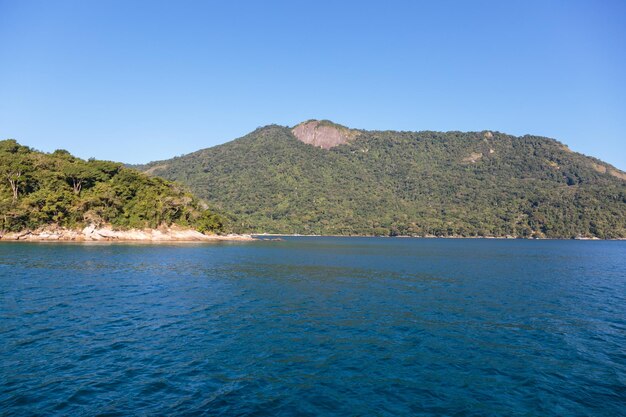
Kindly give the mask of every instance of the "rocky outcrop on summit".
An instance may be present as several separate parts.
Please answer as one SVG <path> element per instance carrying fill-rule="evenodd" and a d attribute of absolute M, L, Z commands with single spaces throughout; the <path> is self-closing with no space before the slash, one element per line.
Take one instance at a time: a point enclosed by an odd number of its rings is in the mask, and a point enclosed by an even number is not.
<path fill-rule="evenodd" d="M 310 120 L 299 124 L 292 129 L 292 132 L 296 138 L 305 143 L 310 144 L 325 149 L 329 149 L 339 145 L 348 143 L 358 135 L 359 131 L 347 128 L 343 126 L 327 121 Z"/>

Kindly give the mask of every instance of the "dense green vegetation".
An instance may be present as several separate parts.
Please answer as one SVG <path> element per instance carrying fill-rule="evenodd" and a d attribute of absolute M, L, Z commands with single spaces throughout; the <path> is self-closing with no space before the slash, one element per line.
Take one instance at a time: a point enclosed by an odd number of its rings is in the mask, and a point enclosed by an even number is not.
<path fill-rule="evenodd" d="M 60 150 L 47 154 L 35 151 L 12 140 L 0 141 L 0 231 L 18 231 L 53 225 L 69 228 L 81 228 L 88 224 L 113 226 L 120 229 L 137 228 L 154 228 L 164 225 L 176 224 L 206 232 L 220 232 L 223 226 L 222 217 L 211 211 L 179 185 L 159 178 L 152 177 L 113 162 L 93 160 L 85 161 L 74 157 L 66 151 Z"/>
<path fill-rule="evenodd" d="M 324 150 L 303 143 L 296 139 L 289 128 L 274 125 L 261 128 L 238 140 L 166 161 L 155 162 L 140 168 L 152 174 L 187 184 L 195 194 L 210 201 L 218 208 L 232 212 L 237 218 L 236 231 L 251 232 L 318 234 L 504 236 L 569 238 L 579 236 L 607 238 L 626 238 L 626 175 L 599 160 L 575 153 L 555 140 L 531 136 L 518 137 L 488 132 L 360 132 L 351 143 Z"/>

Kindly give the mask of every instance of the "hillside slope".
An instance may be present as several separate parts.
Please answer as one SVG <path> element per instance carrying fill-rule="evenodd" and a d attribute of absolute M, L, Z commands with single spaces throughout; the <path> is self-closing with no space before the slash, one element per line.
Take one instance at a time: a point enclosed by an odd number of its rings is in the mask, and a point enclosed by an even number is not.
<path fill-rule="evenodd" d="M 626 174 L 603 162 L 574 152 L 555 140 L 532 136 L 517 137 L 493 132 L 408 132 L 352 130 L 329 122 L 308 121 L 292 129 L 274 125 L 261 128 L 237 140 L 166 161 L 155 162 L 138 168 L 152 174 L 187 184 L 194 193 L 215 203 L 218 208 L 230 210 L 238 219 L 236 230 L 244 232 L 323 234 L 552 237 L 565 238 L 579 237 L 626 238 Z M 298 139 L 293 133 L 305 135 Z M 335 125 L 338 132 L 329 131 Z"/>
<path fill-rule="evenodd" d="M 0 234 L 7 232 L 17 232 L 52 226 L 71 229 L 79 229 L 89 225 L 96 226 L 106 225 L 122 230 L 133 228 L 152 228 L 175 225 L 204 232 L 220 232 L 222 228 L 222 218 L 177 184 L 158 178 L 152 177 L 114 162 L 92 160 L 86 161 L 74 157 L 62 149 L 50 154 L 38 152 L 19 144 L 14 140 L 0 141 Z"/>

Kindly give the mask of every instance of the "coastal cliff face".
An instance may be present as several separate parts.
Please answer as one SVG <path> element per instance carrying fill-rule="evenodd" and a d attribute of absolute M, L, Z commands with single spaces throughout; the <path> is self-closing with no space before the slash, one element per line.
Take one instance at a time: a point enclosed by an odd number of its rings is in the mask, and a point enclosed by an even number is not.
<path fill-rule="evenodd" d="M 33 231 L 29 230 L 0 234 L 0 241 L 65 241 L 86 242 L 105 241 L 103 242 L 119 241 L 152 242 L 194 242 L 228 240 L 248 241 L 254 239 L 249 235 L 209 235 L 201 233 L 195 230 L 176 227 L 164 227 L 156 229 L 143 229 L 115 230 L 109 226 L 105 227 L 98 227 L 91 225 L 81 230 L 76 230 L 58 227 L 45 227 Z"/>
<path fill-rule="evenodd" d="M 342 144 L 346 144 L 357 137 L 359 131 L 346 128 L 346 127 L 327 121 L 310 120 L 299 124 L 292 129 L 292 132 L 296 138 L 304 143 L 325 149 L 329 149 Z"/>

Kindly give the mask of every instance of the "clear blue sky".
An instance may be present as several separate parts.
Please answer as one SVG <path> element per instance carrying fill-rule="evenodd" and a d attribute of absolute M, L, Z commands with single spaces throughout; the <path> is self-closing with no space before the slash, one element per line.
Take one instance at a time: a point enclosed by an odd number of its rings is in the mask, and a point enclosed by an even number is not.
<path fill-rule="evenodd" d="M 626 1 L 501 1 L 309 1 L 253 2 L 84 0 L 68 1 L 0 0 L 0 138 L 12 138 L 46 152 L 62 147 L 80 156 L 136 163 L 171 157 L 234 139 L 265 124 L 293 125 L 309 118 L 325 118 L 355 128 L 407 130 L 496 130 L 518 135 L 527 133 L 554 137 L 580 152 L 595 156 L 626 170 Z"/>

